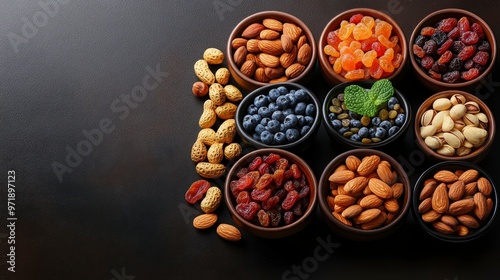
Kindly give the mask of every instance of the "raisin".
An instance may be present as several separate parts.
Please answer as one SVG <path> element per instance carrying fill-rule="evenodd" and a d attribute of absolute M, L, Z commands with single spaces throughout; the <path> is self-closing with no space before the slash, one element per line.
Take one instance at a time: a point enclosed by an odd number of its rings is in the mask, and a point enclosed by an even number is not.
<path fill-rule="evenodd" d="M 463 65 L 463 68 L 467 70 L 472 69 L 470 68 L 474 67 L 474 61 L 472 59 L 468 59 L 470 60 L 465 61 Z"/>
<path fill-rule="evenodd" d="M 248 169 L 251 171 L 257 170 L 260 165 L 261 165 L 263 161 L 261 156 L 256 156 L 248 166 Z"/>
<path fill-rule="evenodd" d="M 293 190 L 289 192 L 288 191 L 287 195 L 283 201 L 281 205 L 284 210 L 290 210 L 297 201 L 299 199 L 298 192 L 295 190 Z"/>
<path fill-rule="evenodd" d="M 439 58 L 437 61 L 437 62 L 442 64 L 447 63 L 453 58 L 453 56 L 452 52 L 448 50 L 449 51 L 444 52 Z"/>
<path fill-rule="evenodd" d="M 273 179 L 275 184 L 277 187 L 281 187 L 283 183 L 284 179 L 284 175 L 285 171 L 282 169 L 278 169 L 274 172 L 273 177 Z"/>
<path fill-rule="evenodd" d="M 491 48 L 489 42 L 485 40 L 486 41 L 480 41 L 477 47 L 477 50 L 480 51 L 490 52 L 491 50 Z"/>
<path fill-rule="evenodd" d="M 294 216 L 293 212 L 289 211 L 286 211 L 283 215 L 284 223 L 287 225 L 293 223 L 295 219 Z"/>
<path fill-rule="evenodd" d="M 259 178 L 255 186 L 256 189 L 263 189 L 269 186 L 273 181 L 273 175 L 269 174 L 270 173 L 266 173 L 259 177 Z"/>
<path fill-rule="evenodd" d="M 457 71 L 461 69 L 463 63 L 461 59 L 457 57 L 454 57 L 450 62 L 448 66 L 449 71 Z"/>
<path fill-rule="evenodd" d="M 419 45 L 415 44 L 413 44 L 412 49 L 413 53 L 418 57 L 421 58 L 425 56 L 425 52 Z"/>
<path fill-rule="evenodd" d="M 253 202 L 245 203 L 241 203 L 236 205 L 236 212 L 244 218 L 245 220 L 250 221 L 253 219 L 258 210 L 260 210 L 260 205 L 255 202 L 251 201 Z"/>
<path fill-rule="evenodd" d="M 185 199 L 188 203 L 193 204 L 200 200 L 210 187 L 210 182 L 206 181 L 208 180 L 201 179 L 194 182 L 191 185 L 185 194 Z"/>
<path fill-rule="evenodd" d="M 480 71 L 476 68 L 472 68 L 468 70 L 461 73 L 461 78 L 467 81 L 471 80 L 477 77 L 478 76 Z"/>
<path fill-rule="evenodd" d="M 275 227 L 278 226 L 281 220 L 281 215 L 278 209 L 272 209 L 267 212 L 270 218 L 270 222 L 271 226 Z"/>
<path fill-rule="evenodd" d="M 440 30 L 436 30 L 432 36 L 431 35 L 431 40 L 434 40 L 439 46 L 443 44 L 447 39 L 448 38 L 446 33 Z"/>
<path fill-rule="evenodd" d="M 268 227 L 270 223 L 270 218 L 266 211 L 265 211 L 261 209 L 257 213 L 258 220 L 261 226 Z"/>
<path fill-rule="evenodd" d="M 433 27 L 428 26 L 423 28 L 422 28 L 420 32 L 421 35 L 426 36 L 431 36 L 435 33 L 436 29 Z"/>
<path fill-rule="evenodd" d="M 273 208 L 279 203 L 280 199 L 280 198 L 274 195 L 275 196 L 272 196 L 262 202 L 262 208 L 267 211 Z"/>
<path fill-rule="evenodd" d="M 458 38 L 460 34 L 460 31 L 458 27 L 453 28 L 449 33 L 448 31 L 447 37 L 452 40 L 454 40 Z"/>
<path fill-rule="evenodd" d="M 454 83 L 458 81 L 460 77 L 460 72 L 458 71 L 452 71 L 447 73 L 446 73 L 442 75 L 442 81 L 443 81 L 447 83 Z"/>
<path fill-rule="evenodd" d="M 253 189 L 250 194 L 251 198 L 256 201 L 264 201 L 268 199 L 271 195 L 271 189 Z"/>
<path fill-rule="evenodd" d="M 243 203 L 249 203 L 251 201 L 250 196 L 248 192 L 249 191 L 242 191 L 237 195 L 236 199 L 236 203 L 238 204 Z"/>
<path fill-rule="evenodd" d="M 441 55 L 447 51 L 453 44 L 453 40 L 448 38 L 437 50 L 436 53 L 439 55 Z"/>
<path fill-rule="evenodd" d="M 288 192 L 284 189 L 279 189 L 274 195 L 279 198 L 280 202 L 281 201 L 286 197 L 287 193 Z"/>
<path fill-rule="evenodd" d="M 438 73 L 440 73 L 442 74 L 447 72 L 448 68 L 446 64 L 440 63 L 437 60 L 432 66 L 430 70 L 432 70 Z"/>
<path fill-rule="evenodd" d="M 426 69 L 430 69 L 434 63 L 434 59 L 430 56 L 427 55 L 423 57 L 420 64 L 421 64 L 422 67 Z"/>
<path fill-rule="evenodd" d="M 470 45 L 475 44 L 479 41 L 479 37 L 475 32 L 471 31 L 467 31 L 463 33 L 462 33 L 460 37 L 460 40 L 467 45 Z"/>
<path fill-rule="evenodd" d="M 447 32 L 451 31 L 455 26 L 456 28 L 457 22 L 458 20 L 455 18 L 447 18 L 443 19 L 439 22 L 437 27 L 440 31 Z"/>
<path fill-rule="evenodd" d="M 466 45 L 461 41 L 457 40 L 458 41 L 454 41 L 452 46 L 451 47 L 451 51 L 456 54 L 460 52 L 463 48 L 465 48 Z"/>
<path fill-rule="evenodd" d="M 293 214 L 297 216 L 301 216 L 303 214 L 303 210 L 302 205 L 301 203 L 296 203 L 292 208 L 291 210 Z"/>
<path fill-rule="evenodd" d="M 298 186 L 294 184 L 294 181 L 288 180 L 290 181 L 286 181 L 283 188 L 287 191 L 289 192 L 293 190 L 296 190 Z"/>
<path fill-rule="evenodd" d="M 485 34 L 483 29 L 482 26 L 477 23 L 473 23 L 470 27 L 472 31 L 473 31 L 478 35 L 480 39 L 484 39 L 485 38 Z"/>
<path fill-rule="evenodd" d="M 434 54 L 437 50 L 438 49 L 437 42 L 435 40 L 431 39 L 425 42 L 423 47 L 422 48 L 426 54 Z"/>
<path fill-rule="evenodd" d="M 275 162 L 276 166 L 276 170 L 277 169 L 287 170 L 289 166 L 288 160 L 285 158 L 281 158 L 279 159 Z"/>
<path fill-rule="evenodd" d="M 441 74 L 437 72 L 432 69 L 429 69 L 428 71 L 428 75 L 432 78 L 439 81 L 441 80 L 442 76 Z"/>
<path fill-rule="evenodd" d="M 484 66 L 485 65 L 488 63 L 489 57 L 489 53 L 484 51 L 478 51 L 474 56 L 472 60 L 476 63 Z"/>
<path fill-rule="evenodd" d="M 297 179 L 301 177 L 302 173 L 300 169 L 297 164 L 293 164 L 290 166 L 290 170 L 292 171 L 293 178 L 296 178 Z"/>
<path fill-rule="evenodd" d="M 327 36 L 327 43 L 332 46 L 336 49 L 338 49 L 338 46 L 341 41 L 342 43 L 342 41 L 337 35 L 335 31 L 330 31 Z"/>
<path fill-rule="evenodd" d="M 470 24 L 468 19 L 465 15 L 458 20 L 457 25 L 460 31 L 460 34 L 464 34 L 463 33 L 470 30 Z"/>
<path fill-rule="evenodd" d="M 299 198 L 304 198 L 308 196 L 310 191 L 310 187 L 307 185 L 306 185 L 302 187 L 299 192 Z"/>
<path fill-rule="evenodd" d="M 242 168 L 240 168 L 236 174 L 237 177 L 240 178 L 244 176 L 244 175 L 248 173 L 249 169 L 248 171 L 248 168 L 244 167 Z"/>
<path fill-rule="evenodd" d="M 426 36 L 420 35 L 418 35 L 415 40 L 414 43 L 415 44 L 416 44 L 421 47 L 422 47 L 427 40 L 428 40 Z"/>
<path fill-rule="evenodd" d="M 467 59 L 472 57 L 475 54 L 476 50 L 474 46 L 466 46 L 458 53 L 457 57 L 463 61 L 467 60 Z"/>

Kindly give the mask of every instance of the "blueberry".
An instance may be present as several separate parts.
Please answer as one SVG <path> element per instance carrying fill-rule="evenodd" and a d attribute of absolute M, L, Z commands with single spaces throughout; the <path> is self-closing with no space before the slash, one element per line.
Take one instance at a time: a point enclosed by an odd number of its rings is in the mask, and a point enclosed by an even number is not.
<path fill-rule="evenodd" d="M 281 123 L 280 126 L 280 132 L 284 132 L 282 133 L 286 132 L 287 129 L 283 123 Z"/>
<path fill-rule="evenodd" d="M 306 121 L 304 116 L 302 115 L 296 115 L 298 122 L 298 126 L 302 127 L 302 126 L 306 125 Z"/>
<path fill-rule="evenodd" d="M 308 104 L 306 108 L 305 113 L 308 116 L 314 116 L 316 112 L 316 107 L 315 105 L 311 103 L 312 104 Z"/>
<path fill-rule="evenodd" d="M 277 144 L 282 144 L 286 143 L 286 137 L 285 133 L 281 132 L 278 132 L 274 134 L 274 142 Z"/>
<path fill-rule="evenodd" d="M 371 121 L 371 122 L 373 126 L 377 126 L 381 123 L 381 119 L 378 117 L 373 117 Z"/>
<path fill-rule="evenodd" d="M 286 133 L 286 137 L 288 141 L 289 142 L 293 142 L 297 141 L 300 137 L 300 134 L 298 130 L 294 128 L 289 128 L 288 130 L 287 128 L 285 135 Z"/>
<path fill-rule="evenodd" d="M 280 128 L 280 122 L 279 122 L 275 120 L 270 120 L 267 124 L 267 130 L 273 133 L 279 132 Z"/>
<path fill-rule="evenodd" d="M 300 131 L 300 135 L 303 136 L 309 132 L 311 128 L 310 126 L 306 125 L 304 127 L 303 125 Z"/>
<path fill-rule="evenodd" d="M 400 128 L 401 127 L 396 126 L 392 126 L 389 130 L 388 132 L 388 136 L 392 136 L 398 132 Z"/>
<path fill-rule="evenodd" d="M 271 89 L 268 94 L 269 100 L 272 102 L 276 101 L 276 99 L 280 96 L 280 92 L 276 89 Z"/>
<path fill-rule="evenodd" d="M 331 123 L 335 130 L 339 130 L 342 126 L 341 120 L 337 119 L 334 119 Z"/>
<path fill-rule="evenodd" d="M 277 110 L 272 113 L 271 119 L 276 120 L 279 122 L 283 122 L 283 121 L 285 117 L 285 116 L 282 111 Z"/>
<path fill-rule="evenodd" d="M 305 114 L 306 109 L 307 105 L 306 103 L 302 102 L 298 102 L 295 107 L 294 112 L 294 113 L 298 115 L 302 115 Z"/>
<path fill-rule="evenodd" d="M 251 115 L 259 113 L 258 112 L 258 108 L 253 104 L 251 104 L 247 109 L 247 113 Z"/>
<path fill-rule="evenodd" d="M 300 89 L 296 90 L 294 94 L 297 99 L 297 100 L 302 101 L 308 101 L 309 97 L 308 93 L 303 89 Z"/>
<path fill-rule="evenodd" d="M 260 139 L 262 143 L 267 144 L 271 144 L 274 138 L 274 135 L 270 132 L 266 130 L 264 130 L 260 135 Z"/>
<path fill-rule="evenodd" d="M 252 137 L 255 141 L 259 141 L 260 143 L 260 134 L 256 133 L 254 133 L 253 132 Z"/>
<path fill-rule="evenodd" d="M 261 117 L 260 115 L 256 113 L 257 114 L 252 115 L 252 117 L 255 121 L 256 123 L 260 123 L 262 119 L 262 115 Z"/>
<path fill-rule="evenodd" d="M 361 127 L 358 132 L 357 134 L 362 138 L 368 138 L 370 136 L 369 129 L 366 127 Z"/>
<path fill-rule="evenodd" d="M 289 100 L 290 102 L 289 106 L 292 108 L 294 108 L 297 104 L 299 102 L 292 93 L 289 93 L 285 95 Z"/>
<path fill-rule="evenodd" d="M 259 108 L 260 107 L 267 106 L 269 104 L 269 100 L 267 95 L 261 94 L 254 99 L 254 105 Z"/>
<path fill-rule="evenodd" d="M 284 86 L 279 86 L 277 89 L 280 94 L 280 95 L 284 95 L 288 93 L 288 89 Z"/>
<path fill-rule="evenodd" d="M 361 121 L 360 121 L 356 119 L 351 119 L 350 122 L 350 126 L 354 128 L 361 128 L 362 126 Z"/>
<path fill-rule="evenodd" d="M 337 131 L 341 134 L 345 134 L 344 133 L 349 131 L 349 128 L 347 127 L 342 127 Z"/>
<path fill-rule="evenodd" d="M 290 114 L 286 116 L 283 123 L 287 129 L 293 128 L 297 126 L 298 122 L 296 115 L 292 114 Z"/>
<path fill-rule="evenodd" d="M 290 101 L 285 95 L 281 95 L 276 99 L 276 103 L 279 109 L 283 110 L 288 108 L 290 103 Z"/>
<path fill-rule="evenodd" d="M 335 120 L 337 116 L 336 115 L 336 114 L 332 112 L 328 114 L 329 120 L 331 121 Z"/>
<path fill-rule="evenodd" d="M 350 110 L 348 114 L 352 121 L 354 118 L 355 120 L 359 120 L 359 115 L 355 112 L 351 111 Z"/>
<path fill-rule="evenodd" d="M 258 114 L 262 116 L 263 118 L 267 118 L 271 117 L 272 113 L 267 106 L 263 106 L 258 109 Z"/>
<path fill-rule="evenodd" d="M 402 126 L 404 124 L 406 117 L 406 115 L 402 113 L 401 113 L 397 115 L 395 120 L 395 124 L 399 126 Z"/>
<path fill-rule="evenodd" d="M 257 124 L 254 129 L 255 133 L 257 133 L 259 135 L 264 131 L 266 130 L 265 126 L 261 124 Z"/>
<path fill-rule="evenodd" d="M 243 129 L 246 131 L 253 131 L 255 128 L 257 124 L 257 122 L 250 116 L 251 117 L 246 120 L 244 119 L 243 123 L 242 121 Z M 248 114 L 247 116 L 249 116 Z"/>
<path fill-rule="evenodd" d="M 382 121 L 379 125 L 379 127 L 386 129 L 384 130 L 389 130 L 392 126 L 391 122 L 387 120 Z"/>
<path fill-rule="evenodd" d="M 381 127 L 377 127 L 376 129 L 375 136 L 376 138 L 380 138 L 381 139 L 385 138 L 387 134 L 387 130 Z"/>
<path fill-rule="evenodd" d="M 391 97 L 388 101 L 387 105 L 389 110 L 391 110 L 395 107 L 393 106 L 399 103 L 399 102 L 397 98 L 393 96 L 394 97 Z"/>
<path fill-rule="evenodd" d="M 248 115 L 248 114 L 243 117 L 243 122 L 248 121 L 250 121 L 252 118 L 253 120 L 252 115 Z"/>
<path fill-rule="evenodd" d="M 262 126 L 267 126 L 268 122 L 272 119 L 265 117 L 261 119 L 260 124 L 264 125 Z"/>
<path fill-rule="evenodd" d="M 350 137 L 350 141 L 351 140 L 358 142 L 361 141 L 362 137 L 357 133 L 355 133 L 356 134 L 352 134 Z"/>
<path fill-rule="evenodd" d="M 288 108 L 283 111 L 283 112 L 285 116 L 292 114 L 294 114 L 294 110 L 292 108 Z"/>
<path fill-rule="evenodd" d="M 372 127 L 370 129 L 369 127 L 368 134 L 369 132 L 369 137 L 372 138 L 377 137 L 375 136 L 376 130 L 376 129 Z"/>
<path fill-rule="evenodd" d="M 278 110 L 279 110 L 277 104 L 274 102 L 272 102 L 268 104 L 268 107 L 271 112 L 272 113 Z"/>
<path fill-rule="evenodd" d="M 314 122 L 315 118 L 314 120 L 314 117 L 310 116 L 306 116 L 304 117 L 305 121 L 305 124 L 308 125 L 312 126 Z"/>

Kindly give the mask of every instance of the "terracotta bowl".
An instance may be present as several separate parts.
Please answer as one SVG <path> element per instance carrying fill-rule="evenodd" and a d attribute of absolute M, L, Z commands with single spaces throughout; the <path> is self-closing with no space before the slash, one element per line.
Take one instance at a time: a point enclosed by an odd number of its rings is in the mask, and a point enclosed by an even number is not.
<path fill-rule="evenodd" d="M 436 93 L 428 98 L 421 104 L 416 113 L 414 123 L 414 130 L 417 146 L 422 150 L 429 160 L 434 162 L 452 160 L 478 163 L 484 159 L 488 154 L 489 150 L 493 144 L 496 132 L 496 127 L 494 115 L 487 105 L 480 99 L 476 96 L 467 92 L 456 90 L 448 90 Z M 480 112 L 484 114 L 488 119 L 488 123 L 483 124 L 488 134 L 482 145 L 471 149 L 470 153 L 466 154 L 463 152 L 456 152 L 450 155 L 437 152 L 437 149 L 431 149 L 422 136 L 421 131 L 421 127 L 428 123 L 423 123 L 422 116 L 425 112 L 433 108 L 433 104 L 437 99 L 442 98 L 450 99 L 454 94 L 459 94 L 465 97 L 466 100 L 476 102 L 479 106 Z M 459 121 L 463 122 L 463 118 L 456 121 L 457 124 L 456 129 L 459 131 L 464 131 L 461 128 L 462 124 L 459 124 Z M 440 136 L 441 141 L 445 140 L 437 133 L 436 131 L 436 136 Z M 425 122 L 433 121 L 429 117 Z"/>
<path fill-rule="evenodd" d="M 496 59 L 497 45 L 493 31 L 489 25 L 479 16 L 469 11 L 455 8 L 448 8 L 433 12 L 423 18 L 414 28 L 409 41 L 409 56 L 413 70 L 417 77 L 423 85 L 435 92 L 439 91 L 455 89 L 459 90 L 470 91 L 479 85 L 480 81 L 490 74 L 493 68 Z M 487 64 L 482 66 L 483 70 L 477 77 L 471 80 L 465 80 L 461 79 L 453 83 L 446 82 L 432 78 L 428 73 L 428 70 L 424 71 L 423 67 L 418 63 L 416 55 L 413 52 L 413 46 L 421 32 L 422 28 L 429 26 L 434 27 L 443 19 L 448 18 L 454 18 L 459 19 L 465 16 L 469 22 L 469 26 L 471 26 L 475 23 L 479 25 L 484 32 L 484 39 L 489 43 L 491 50 L 489 56 L 489 60 Z M 460 71 L 464 71 L 463 67 Z"/>
<path fill-rule="evenodd" d="M 322 105 L 322 113 L 324 125 L 327 132 L 330 137 L 335 143 L 339 143 L 344 147 L 349 149 L 356 148 L 378 149 L 383 151 L 393 149 L 394 146 L 403 141 L 410 125 L 411 126 L 412 110 L 409 102 L 401 92 L 395 88 L 394 94 L 393 96 L 397 98 L 401 107 L 405 113 L 405 120 L 396 133 L 379 142 L 364 143 L 361 141 L 356 141 L 349 138 L 345 137 L 336 129 L 332 123 L 330 107 L 333 106 L 332 100 L 342 93 L 347 86 L 355 84 L 368 89 L 373 85 L 374 80 L 367 81 L 358 81 L 342 83 L 333 87 L 327 94 Z M 359 119 L 362 116 L 358 116 Z"/>
<path fill-rule="evenodd" d="M 494 223 L 498 212 L 498 191 L 492 177 L 484 170 L 473 163 L 461 161 L 444 161 L 436 164 L 424 171 L 417 181 L 414 187 L 412 197 L 412 213 L 417 223 L 423 231 L 433 238 L 446 242 L 457 243 L 469 242 L 478 239 L 487 233 Z M 429 211 L 436 211 L 431 208 L 424 206 L 426 197 L 430 197 L 431 201 L 433 195 L 425 195 L 421 197 L 423 188 L 427 184 L 434 184 L 435 190 L 440 183 L 435 184 L 431 182 L 438 171 L 447 170 L 453 172 L 460 170 L 465 171 L 470 169 L 474 169 L 478 171 L 478 178 L 482 178 L 488 180 L 491 186 L 491 191 L 488 191 L 477 184 L 477 188 L 473 189 L 470 194 L 466 192 L 460 199 L 454 200 L 449 200 L 448 211 L 444 213 L 434 212 L 426 214 Z M 479 220 L 474 208 L 465 214 L 455 213 L 456 208 L 453 203 L 462 199 L 471 199 L 479 201 L 480 199 L 474 198 L 476 192 L 486 193 L 485 198 L 488 197 L 491 201 L 486 216 L 483 212 L 483 218 Z M 445 222 L 449 223 L 450 220 L 454 222 L 451 223 L 453 231 L 448 231 L 436 230 L 435 225 L 438 229 L 447 226 L 432 224 L 435 222 Z M 460 216 L 472 216 L 478 225 L 471 227 L 467 221 L 470 217 L 466 221 L 462 222 Z M 463 229 L 464 225 L 468 226 L 467 230 Z M 465 180 L 460 176 L 457 180 Z M 472 182 L 479 182 L 475 178 Z M 448 185 L 453 185 L 451 181 Z M 473 208 L 477 207 L 475 203 Z M 456 217 L 450 219 L 450 216 Z M 468 234 L 464 235 L 465 231 Z"/>
<path fill-rule="evenodd" d="M 342 12 L 329 21 L 322 31 L 318 44 L 318 58 L 322 73 L 325 79 L 333 86 L 342 83 L 352 81 L 339 74 L 334 71 L 327 54 L 325 54 L 324 49 L 328 42 L 328 36 L 330 32 L 339 28 L 342 21 L 345 20 L 349 21 L 352 15 L 360 14 L 373 17 L 375 19 L 380 19 L 392 24 L 392 36 L 397 35 L 399 39 L 398 41 L 401 48 L 402 61 L 399 67 L 394 70 L 391 74 L 384 77 L 390 80 L 396 82 L 401 79 L 395 79 L 401 75 L 403 69 L 407 62 L 407 43 L 405 35 L 402 29 L 396 21 L 386 14 L 377 10 L 368 8 L 355 8 Z"/>
<path fill-rule="evenodd" d="M 411 202 L 411 190 L 410 181 L 403 167 L 393 158 L 385 153 L 377 150 L 365 149 L 354 149 L 343 153 L 334 158 L 325 168 L 320 178 L 318 190 L 318 198 L 321 212 L 327 225 L 336 234 L 344 238 L 359 241 L 370 241 L 385 238 L 393 234 L 405 223 Z M 386 222 L 380 227 L 372 229 L 363 229 L 360 225 L 356 225 L 355 218 L 351 218 L 352 226 L 347 225 L 334 216 L 332 211 L 328 196 L 333 197 L 333 192 L 342 194 L 340 190 L 329 179 L 333 172 L 341 166 L 346 164 L 346 159 L 350 156 L 355 156 L 362 161 L 363 157 L 377 155 L 383 161 L 387 161 L 392 166 L 392 170 L 397 174 L 397 182 L 401 182 L 403 191 L 401 195 L 397 197 L 399 206 L 399 210 L 391 214 L 390 222 Z M 362 191 L 351 195 L 357 200 L 355 203 L 363 206 L 363 211 L 370 209 L 379 209 L 380 205 L 373 205 L 369 207 L 365 204 L 360 202 L 361 197 L 365 196 Z M 389 188 L 394 189 L 394 184 L 389 184 Z M 343 210 L 341 208 L 337 213 L 341 215 Z M 376 174 L 371 174 L 369 178 L 371 178 Z"/>
<path fill-rule="evenodd" d="M 307 83 L 313 76 L 317 58 L 317 51 L 316 42 L 313 34 L 307 25 L 300 19 L 290 14 L 279 11 L 263 11 L 248 16 L 238 23 L 232 31 L 228 39 L 227 46 L 228 65 L 231 75 L 238 85 L 248 91 L 273 83 L 285 81 L 302 84 Z M 302 39 L 295 39 L 299 36 L 287 36 L 292 37 L 293 41 L 286 44 L 286 50 L 290 53 L 297 52 L 300 47 L 304 45 L 304 39 L 310 48 L 304 48 L 300 51 L 302 60 L 290 58 L 283 63 L 285 50 L 278 47 L 284 32 L 283 27 L 285 23 L 292 24 L 300 28 L 295 30 L 294 34 L 305 35 Z M 243 53 L 245 54 L 245 60 L 250 60 L 254 61 L 253 66 L 245 67 L 245 69 L 254 68 L 259 70 L 241 72 L 242 64 L 235 59 L 235 52 L 240 46 L 245 46 Z M 264 29 L 275 35 L 264 35 L 257 32 L 243 33 L 251 24 L 261 24 L 256 30 Z M 270 39 L 265 39 L 267 43 L 273 42 L 278 44 L 274 51 L 270 52 L 263 42 L 262 36 Z M 261 59 L 260 54 L 262 49 L 266 50 L 266 53 L 270 53 L 274 56 L 271 60 L 267 59 Z M 293 63 L 300 63 L 294 69 L 303 68 L 302 72 L 292 69 L 289 65 Z M 276 20 L 269 23 L 269 19 L 277 20 L 281 23 L 276 24 Z M 274 63 L 276 58 L 281 58 L 278 64 Z M 306 57 L 310 57 L 307 63 Z M 290 34 L 287 30 L 285 34 Z M 290 47 L 293 44 L 295 48 Z M 257 46 L 261 43 L 261 47 Z M 243 73 L 248 73 L 248 76 Z"/>
<path fill-rule="evenodd" d="M 224 195 L 226 205 L 235 223 L 243 229 L 256 236 L 264 238 L 280 238 L 294 234 L 304 229 L 313 219 L 317 203 L 317 182 L 312 170 L 305 161 L 293 153 L 279 149 L 267 148 L 253 151 L 243 156 L 233 165 L 228 173 L 225 184 Z M 270 154 L 278 155 L 282 158 L 288 160 L 289 166 L 296 165 L 303 175 L 298 180 L 302 182 L 296 190 L 300 195 L 305 194 L 294 204 L 301 204 L 300 215 L 292 214 L 294 221 L 288 224 L 284 223 L 284 218 L 285 212 L 294 212 L 293 208 L 285 211 L 283 202 L 288 196 L 284 186 L 276 187 L 276 181 L 273 180 L 265 189 L 272 189 L 271 196 L 278 197 L 285 193 L 276 206 L 269 207 L 260 206 L 261 210 L 268 213 L 272 211 L 281 215 L 280 221 L 276 226 L 268 225 L 263 227 L 258 218 L 258 214 L 255 214 L 251 220 L 247 220 L 237 211 L 238 207 L 237 197 L 242 191 L 235 190 L 234 182 L 240 178 L 237 174 L 241 174 L 241 169 L 247 167 L 258 157 L 265 161 Z M 251 194 L 255 187 L 250 186 L 242 190 Z M 260 204 L 263 204 L 257 200 L 251 200 Z M 308 187 L 308 191 L 304 190 L 306 184 Z M 276 164 L 270 163 L 270 167 Z M 275 172 L 271 169 L 270 174 Z M 281 194 L 276 193 L 280 190 Z M 290 193 L 293 191 L 289 189 Z"/>
<path fill-rule="evenodd" d="M 321 123 L 321 115 L 320 104 L 321 104 L 313 92 L 300 84 L 285 82 L 286 83 L 272 84 L 261 87 L 247 94 L 239 104 L 236 113 L 235 119 L 237 132 L 244 142 L 256 148 L 274 148 L 288 150 L 294 152 L 298 152 L 306 150 L 311 145 L 314 140 Z M 249 113 L 248 108 L 255 105 L 255 101 L 260 95 L 269 96 L 269 91 L 278 89 L 283 86 L 289 93 L 292 91 L 302 90 L 306 92 L 308 97 L 305 103 L 314 105 L 315 111 L 310 128 L 307 133 L 303 134 L 296 140 L 283 143 L 277 143 L 275 142 L 267 144 L 254 137 L 253 129 L 251 130 L 245 129 L 244 119 Z M 278 111 L 285 111 L 280 109 L 271 109 L 270 103 L 276 104 L 276 100 L 269 100 L 270 104 L 266 107 L 273 112 Z M 270 116 L 268 119 L 274 119 L 274 116 Z M 306 116 L 302 112 L 301 116 Z M 299 115 L 299 113 L 294 113 L 295 115 Z M 286 131 L 283 131 L 286 135 Z"/>

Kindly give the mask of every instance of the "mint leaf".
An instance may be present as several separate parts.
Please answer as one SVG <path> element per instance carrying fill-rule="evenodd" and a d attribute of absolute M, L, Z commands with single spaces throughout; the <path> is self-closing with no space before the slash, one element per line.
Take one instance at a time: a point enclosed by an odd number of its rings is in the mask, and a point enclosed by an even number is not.
<path fill-rule="evenodd" d="M 378 105 L 384 104 L 392 97 L 394 93 L 394 89 L 391 82 L 387 79 L 380 79 L 382 80 L 377 80 L 372 86 L 370 91 L 373 96 L 375 96 L 374 102 L 375 106 L 380 106 Z"/>
<path fill-rule="evenodd" d="M 376 107 L 365 89 L 363 87 L 356 85 L 349 85 L 344 90 L 344 99 L 347 109 L 351 111 L 355 112 L 361 115 L 369 115 L 376 114 Z"/>

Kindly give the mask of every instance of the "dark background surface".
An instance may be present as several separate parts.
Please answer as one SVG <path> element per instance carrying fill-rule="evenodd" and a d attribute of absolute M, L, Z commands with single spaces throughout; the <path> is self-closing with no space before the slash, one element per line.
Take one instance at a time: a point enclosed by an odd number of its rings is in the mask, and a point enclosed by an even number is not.
<path fill-rule="evenodd" d="M 498 279 L 500 272 L 500 222 L 480 241 L 467 244 L 444 244 L 433 240 L 420 231 L 409 215 L 407 223 L 389 239 L 366 243 L 343 240 L 328 230 L 318 210 L 312 223 L 301 233 L 279 240 L 259 239 L 243 231 L 243 241 L 236 243 L 227 242 L 216 236 L 215 229 L 200 232 L 192 227 L 191 220 L 202 211 L 185 203 L 184 194 L 191 183 L 199 178 L 189 157 L 191 146 L 196 138 L 203 100 L 191 95 L 191 85 L 196 79 L 191 67 L 207 47 L 217 47 L 224 51 L 228 35 L 239 20 L 255 12 L 266 10 L 279 10 L 293 14 L 307 23 L 317 39 L 328 21 L 343 10 L 358 7 L 368 7 L 385 11 L 399 22 L 408 40 L 413 26 L 428 13 L 441 8 L 456 7 L 467 9 L 482 16 L 499 35 L 498 1 L 420 1 L 414 0 L 356 1 L 268 1 L 264 4 L 239 0 L 201 1 L 60 1 L 44 10 L 43 4 L 55 1 L 0 1 L 0 202 L 0 279 L 339 279 Z M 7 173 L 10 169 L 16 173 L 16 273 L 7 272 Z M 303 156 L 319 176 L 327 163 L 343 150 L 330 140 L 321 126 L 314 144 Z M 412 183 L 430 163 L 422 160 L 413 140 L 413 133 L 408 133 L 404 147 L 394 147 L 391 154 L 407 167 Z M 431 92 L 419 85 L 407 68 L 405 80 L 397 86 L 412 103 L 414 111 Z M 161 71 L 154 88 L 139 103 L 125 103 L 135 86 L 141 86 L 151 70 Z M 477 91 L 495 113 L 499 104 L 498 92 L 500 79 L 497 69 L 490 78 L 488 87 L 484 86 Z M 53 167 L 56 162 L 66 165 L 67 153 L 78 148 L 91 148 L 58 179 Z M 500 155 L 498 136 L 490 153 L 480 165 L 500 181 L 495 161 Z M 307 85 L 321 100 L 330 88 L 318 72 Z M 90 146 L 84 146 L 86 139 L 84 132 L 94 132 L 102 126 L 106 131 Z M 218 211 L 220 222 L 233 223 L 224 205 Z M 212 182 L 222 187 L 223 177 Z M 37 19 L 40 27 L 28 28 Z"/>

